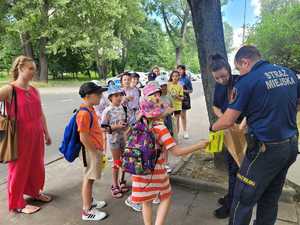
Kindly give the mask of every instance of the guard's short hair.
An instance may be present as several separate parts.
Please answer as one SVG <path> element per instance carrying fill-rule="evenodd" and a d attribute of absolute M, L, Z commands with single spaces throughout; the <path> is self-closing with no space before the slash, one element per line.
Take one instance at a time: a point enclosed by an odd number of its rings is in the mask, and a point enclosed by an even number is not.
<path fill-rule="evenodd" d="M 254 46 L 250 45 L 246 45 L 242 47 L 241 47 L 238 51 L 235 56 L 235 62 L 240 63 L 243 58 L 245 59 L 249 59 L 253 61 L 256 61 L 261 59 L 261 54 L 258 49 Z"/>

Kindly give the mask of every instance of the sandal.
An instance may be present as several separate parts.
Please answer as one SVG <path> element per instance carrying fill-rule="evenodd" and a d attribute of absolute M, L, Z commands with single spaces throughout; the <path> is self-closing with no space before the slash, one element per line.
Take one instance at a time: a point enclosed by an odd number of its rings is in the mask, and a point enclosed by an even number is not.
<path fill-rule="evenodd" d="M 118 198 L 116 199 L 121 198 L 123 197 L 123 195 L 119 187 L 117 186 L 114 187 L 113 185 L 111 188 L 112 197 L 114 198 Z"/>
<path fill-rule="evenodd" d="M 37 212 L 41 209 L 41 207 L 30 205 L 26 205 L 24 208 L 20 209 L 16 209 L 15 212 L 18 213 L 29 214 L 33 214 Z"/>
<path fill-rule="evenodd" d="M 126 181 L 124 180 L 125 181 L 121 181 L 120 184 L 120 188 L 122 193 L 125 193 L 129 191 L 129 187 L 126 185 Z"/>
<path fill-rule="evenodd" d="M 53 199 L 51 196 L 47 195 L 41 193 L 37 198 L 34 199 L 37 201 L 39 201 L 44 203 L 48 203 L 52 201 Z"/>

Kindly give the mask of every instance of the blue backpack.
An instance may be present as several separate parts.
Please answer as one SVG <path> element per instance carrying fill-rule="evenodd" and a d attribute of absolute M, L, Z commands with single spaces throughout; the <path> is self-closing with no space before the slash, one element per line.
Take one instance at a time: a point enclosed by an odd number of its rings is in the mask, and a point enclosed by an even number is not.
<path fill-rule="evenodd" d="M 80 141 L 80 138 L 77 125 L 76 118 L 77 115 L 80 110 L 86 111 L 90 113 L 90 128 L 92 127 L 93 121 L 93 114 L 88 109 L 83 107 L 78 110 L 75 110 L 74 113 L 66 127 L 64 131 L 64 134 L 62 142 L 59 148 L 59 150 L 64 156 L 64 157 L 67 161 L 72 162 L 78 157 L 81 150 L 82 148 L 84 153 L 84 147 Z M 85 156 L 85 154 L 82 155 Z"/>

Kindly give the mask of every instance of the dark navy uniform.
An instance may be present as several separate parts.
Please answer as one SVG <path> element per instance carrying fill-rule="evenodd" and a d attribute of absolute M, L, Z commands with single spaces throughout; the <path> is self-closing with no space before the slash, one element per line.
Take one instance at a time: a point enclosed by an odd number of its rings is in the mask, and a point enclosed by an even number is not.
<path fill-rule="evenodd" d="M 300 85 L 297 77 L 293 72 L 286 68 L 270 64 L 265 61 L 258 61 L 249 73 L 241 77 L 233 90 L 233 97 L 228 107 L 244 113 L 247 118 L 247 122 L 249 130 L 249 134 L 247 138 L 248 146 L 245 159 L 237 176 L 234 198 L 231 210 L 230 225 L 248 225 L 250 222 L 254 205 L 257 204 L 256 225 L 274 225 L 277 217 L 278 205 L 278 201 L 282 191 L 288 169 L 296 159 L 298 151 L 298 133 L 296 124 L 297 102 L 300 95 Z"/>
<path fill-rule="evenodd" d="M 216 83 L 214 93 L 213 105 L 218 108 L 224 113 L 228 107 L 229 103 L 229 100 L 233 86 L 238 82 L 239 76 L 234 75 L 230 77 L 230 81 L 228 85 L 222 85 L 218 83 Z M 232 204 L 234 192 L 234 189 L 236 181 L 236 176 L 239 169 L 238 165 L 228 151 L 225 152 L 226 162 L 227 160 L 228 174 L 229 177 L 228 182 L 229 186 L 228 187 L 228 196 L 227 194 L 228 199 L 226 203 L 225 202 L 225 207 L 230 208 Z"/>

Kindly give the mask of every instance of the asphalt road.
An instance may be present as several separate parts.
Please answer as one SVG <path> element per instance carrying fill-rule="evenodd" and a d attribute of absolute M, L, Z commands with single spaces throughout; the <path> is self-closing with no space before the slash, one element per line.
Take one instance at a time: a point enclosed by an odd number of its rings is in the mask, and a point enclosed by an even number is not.
<path fill-rule="evenodd" d="M 41 93 L 42 99 L 43 109 L 46 115 L 47 120 L 49 129 L 52 139 L 52 145 L 46 147 L 45 158 L 45 162 L 48 163 L 60 157 L 58 149 L 63 135 L 64 129 L 74 109 L 78 107 L 81 101 L 78 92 L 78 88 L 70 88 L 66 89 L 56 88 L 51 89 L 41 89 Z M 196 98 L 203 96 L 202 82 L 194 82 L 194 92 L 191 99 Z M 0 164 L 0 184 L 6 181 L 6 165 Z M 201 107 L 203 106 L 193 105 L 193 107 Z"/>

